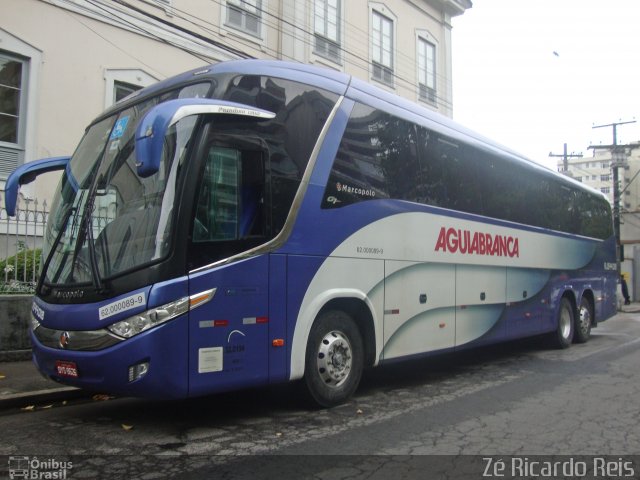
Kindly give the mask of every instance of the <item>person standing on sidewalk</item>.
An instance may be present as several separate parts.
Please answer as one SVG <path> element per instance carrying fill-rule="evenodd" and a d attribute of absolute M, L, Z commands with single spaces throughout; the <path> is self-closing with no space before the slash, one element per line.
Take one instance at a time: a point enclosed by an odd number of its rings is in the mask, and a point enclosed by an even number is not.
<path fill-rule="evenodd" d="M 629 305 L 631 303 L 630 300 L 627 283 L 625 279 L 624 275 L 621 275 L 621 284 L 622 294 L 624 298 L 624 303 L 625 305 Z"/>

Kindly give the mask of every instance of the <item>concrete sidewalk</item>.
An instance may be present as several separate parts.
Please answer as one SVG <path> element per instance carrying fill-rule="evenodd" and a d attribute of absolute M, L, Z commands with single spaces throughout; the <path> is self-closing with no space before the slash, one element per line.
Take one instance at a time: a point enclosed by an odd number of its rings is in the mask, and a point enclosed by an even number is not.
<path fill-rule="evenodd" d="M 633 302 L 629 305 L 622 305 L 618 308 L 620 308 L 619 313 L 640 313 L 640 303 L 636 302 Z"/>
<path fill-rule="evenodd" d="M 90 396 L 93 394 L 70 386 L 64 386 L 42 376 L 29 359 L 24 361 L 0 362 L 0 410 L 11 408 L 23 408 L 32 405 L 38 405 L 77 398 Z M 640 313 L 640 302 L 621 306 L 621 313 Z"/>
<path fill-rule="evenodd" d="M 30 360 L 22 360 L 24 361 L 4 362 L 0 363 L 0 410 L 12 408 L 25 408 L 31 405 L 56 402 L 90 395 L 89 393 L 76 388 L 62 385 L 42 376 Z"/>

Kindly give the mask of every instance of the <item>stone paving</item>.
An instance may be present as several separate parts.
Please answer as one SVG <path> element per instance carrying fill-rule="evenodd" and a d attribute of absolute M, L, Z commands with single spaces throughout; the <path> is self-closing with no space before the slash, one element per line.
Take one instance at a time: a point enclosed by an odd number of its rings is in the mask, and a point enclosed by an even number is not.
<path fill-rule="evenodd" d="M 440 358 L 369 371 L 353 401 L 329 410 L 308 409 L 298 398 L 296 385 L 242 392 L 180 402 L 147 402 L 142 400 L 101 398 L 33 405 L 31 410 L 5 410 L 0 416 L 0 431 L 12 433 L 0 438 L 0 455 L 73 458 L 76 462 L 73 478 L 204 478 L 206 472 L 245 472 L 248 478 L 271 478 L 254 476 L 256 467 L 266 475 L 275 468 L 327 473 L 316 478 L 339 478 L 366 474 L 368 469 L 424 468 L 422 455 L 632 455 L 640 453 L 640 314 L 623 313 L 596 328 L 591 342 L 562 351 L 549 350 L 532 340 Z M 476 469 L 480 457 L 468 460 Z"/>

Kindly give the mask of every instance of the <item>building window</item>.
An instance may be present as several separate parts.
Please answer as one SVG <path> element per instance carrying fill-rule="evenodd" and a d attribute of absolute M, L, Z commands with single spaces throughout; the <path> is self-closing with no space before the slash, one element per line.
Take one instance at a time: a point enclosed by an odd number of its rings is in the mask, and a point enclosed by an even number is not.
<path fill-rule="evenodd" d="M 340 0 L 316 0 L 313 21 L 313 26 L 315 38 L 314 49 L 315 53 L 334 62 L 340 62 Z"/>
<path fill-rule="evenodd" d="M 419 37 L 418 42 L 418 66 L 419 88 L 419 99 L 432 103 L 436 103 L 436 70 L 435 45 Z"/>
<path fill-rule="evenodd" d="M 23 61 L 13 57 L 0 53 L 0 141 L 14 144 L 18 143 L 19 123 L 21 112 L 21 94 L 23 82 Z"/>
<path fill-rule="evenodd" d="M 609 182 L 610 180 L 610 175 L 606 174 L 607 175 L 602 175 L 600 176 L 600 180 L 604 182 Z"/>
<path fill-rule="evenodd" d="M 387 17 L 374 10 L 372 13 L 372 50 L 373 78 L 388 85 L 393 85 L 394 70 L 393 45 L 393 21 Z"/>
<path fill-rule="evenodd" d="M 26 92 L 28 68 L 28 61 L 16 56 L 0 51 L 0 176 L 5 178 L 21 163 L 24 150 L 26 102 Z"/>
<path fill-rule="evenodd" d="M 607 194 L 611 193 L 610 192 L 610 187 L 603 187 L 600 189 L 602 193 Z"/>
<path fill-rule="evenodd" d="M 609 162 L 602 162 L 602 168 L 609 168 Z"/>
<path fill-rule="evenodd" d="M 156 78 L 139 69 L 108 69 L 104 71 L 105 84 L 105 108 L 107 108 L 137 91 L 158 81 Z"/>
<path fill-rule="evenodd" d="M 262 0 L 227 0 L 226 17 L 226 24 L 232 27 L 257 37 L 261 37 Z"/>
<path fill-rule="evenodd" d="M 113 100 L 115 104 L 116 103 L 121 100 L 125 98 L 136 91 L 144 87 L 138 85 L 130 84 L 125 82 L 115 81 L 113 90 L 114 96 Z"/>
<path fill-rule="evenodd" d="M 575 177 L 575 180 L 579 182 L 582 182 L 582 177 Z"/>

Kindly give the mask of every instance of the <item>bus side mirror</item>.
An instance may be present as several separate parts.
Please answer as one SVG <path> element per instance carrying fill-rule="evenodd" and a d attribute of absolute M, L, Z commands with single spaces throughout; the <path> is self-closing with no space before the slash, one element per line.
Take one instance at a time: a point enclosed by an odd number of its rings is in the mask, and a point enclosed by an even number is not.
<path fill-rule="evenodd" d="M 154 107 L 142 118 L 137 127 L 135 137 L 135 153 L 137 173 L 140 177 L 145 178 L 157 173 L 159 169 L 163 151 L 165 135 L 172 126 L 185 117 L 193 115 L 205 115 L 218 114 L 242 116 L 258 119 L 270 119 L 275 117 L 275 113 L 241 104 L 219 100 L 196 98 L 188 98 L 164 102 Z"/>
<path fill-rule="evenodd" d="M 18 191 L 20 186 L 34 181 L 36 177 L 41 174 L 53 171 L 66 169 L 71 157 L 66 156 L 64 157 L 54 157 L 42 159 L 26 163 L 22 165 L 12 172 L 8 178 L 5 185 L 5 207 L 9 216 L 14 216 L 16 207 Z"/>

